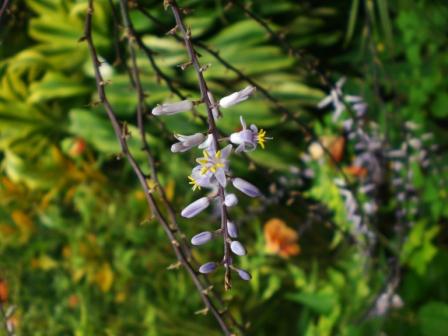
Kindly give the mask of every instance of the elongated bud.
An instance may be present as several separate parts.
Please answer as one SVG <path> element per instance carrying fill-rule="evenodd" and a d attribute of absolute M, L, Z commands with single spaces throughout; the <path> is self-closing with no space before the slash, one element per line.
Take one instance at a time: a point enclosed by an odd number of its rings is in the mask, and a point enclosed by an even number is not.
<path fill-rule="evenodd" d="M 242 269 L 238 269 L 236 270 L 238 274 L 241 279 L 247 281 L 251 280 L 251 278 L 252 278 L 250 273 Z"/>
<path fill-rule="evenodd" d="M 218 265 L 214 262 L 208 262 L 199 267 L 199 271 L 200 273 L 207 274 L 212 272 L 216 270 L 217 266 Z"/>
<path fill-rule="evenodd" d="M 231 238 L 237 238 L 238 236 L 238 231 L 237 227 L 233 222 L 229 221 L 227 223 L 227 229 L 228 233 Z"/>
<path fill-rule="evenodd" d="M 203 197 L 199 199 L 188 205 L 187 207 L 182 210 L 181 215 L 186 218 L 191 218 L 195 216 L 199 213 L 201 212 L 209 206 L 210 202 L 208 198 L 207 197 Z"/>
<path fill-rule="evenodd" d="M 223 98 L 219 101 L 219 106 L 225 108 L 227 108 L 234 105 L 244 101 L 246 100 L 255 92 L 256 88 L 252 86 L 247 86 L 246 88 L 240 91 L 232 93 L 232 94 L 227 96 Z"/>
<path fill-rule="evenodd" d="M 234 187 L 247 195 L 251 197 L 256 197 L 261 196 L 261 191 L 260 193 L 259 189 L 250 183 L 240 178 L 234 178 L 232 181 Z"/>
<path fill-rule="evenodd" d="M 192 245 L 193 245 L 197 246 L 202 245 L 208 242 L 212 239 L 213 239 L 213 235 L 212 233 L 208 231 L 204 231 L 192 237 L 191 241 Z"/>
<path fill-rule="evenodd" d="M 188 100 L 184 100 L 179 102 L 173 103 L 168 103 L 160 105 L 158 105 L 152 110 L 152 114 L 156 116 L 165 115 L 171 115 L 186 111 L 191 110 L 193 106 L 192 102 Z"/>
<path fill-rule="evenodd" d="M 171 151 L 174 152 L 184 152 L 200 144 L 205 141 L 205 136 L 201 133 L 197 133 L 192 135 L 188 136 L 177 134 L 175 136 L 179 141 L 171 146 Z"/>
<path fill-rule="evenodd" d="M 238 200 L 235 194 L 232 193 L 225 196 L 225 200 L 224 204 L 228 207 L 230 207 L 235 206 L 238 202 Z"/>
<path fill-rule="evenodd" d="M 243 245 L 238 241 L 232 241 L 231 246 L 230 246 L 233 253 L 239 256 L 243 256 L 246 255 L 246 251 Z"/>

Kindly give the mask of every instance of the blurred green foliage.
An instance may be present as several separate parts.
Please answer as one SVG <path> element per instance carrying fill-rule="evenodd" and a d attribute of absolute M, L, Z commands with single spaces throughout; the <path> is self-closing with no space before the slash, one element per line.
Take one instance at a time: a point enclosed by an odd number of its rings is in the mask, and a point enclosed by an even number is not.
<path fill-rule="evenodd" d="M 18 335 L 220 335 L 213 318 L 193 314 L 204 307 L 184 270 L 166 270 L 176 259 L 161 227 L 152 219 L 130 167 L 119 156 L 119 147 L 103 108 L 98 106 L 91 61 L 85 44 L 78 41 L 82 34 L 87 1 L 75 0 L 14 0 L 2 22 L 0 37 L 0 278 L 7 282 Z M 248 256 L 241 258 L 241 265 L 250 270 L 254 279 L 247 283 L 235 280 L 231 293 L 223 293 L 234 316 L 250 324 L 248 335 L 379 335 L 382 331 L 391 335 L 443 335 L 448 327 L 447 252 L 447 190 L 439 187 L 440 176 L 431 176 L 414 167 L 414 184 L 418 187 L 421 215 L 398 254 L 401 262 L 401 281 L 398 292 L 405 305 L 381 317 L 366 319 L 366 313 L 387 280 L 390 251 L 379 246 L 367 269 L 363 254 L 345 238 L 349 228 L 341 197 L 333 182 L 338 173 L 330 163 L 311 162 L 316 178 L 298 190 L 306 197 L 325 205 L 333 215 L 333 226 L 317 221 L 300 235 L 301 254 L 286 259 L 267 253 L 263 224 L 276 216 L 297 230 L 305 226 L 305 211 L 297 200 L 267 206 L 258 216 L 246 216 L 250 209 L 260 206 L 259 201 L 244 201 L 233 216 L 241 221 L 241 235 L 248 246 Z M 394 144 L 400 145 L 402 122 L 412 120 L 435 135 L 435 142 L 446 150 L 448 105 L 447 3 L 443 1 L 404 0 L 300 1 L 279 0 L 274 3 L 252 1 L 252 10 L 266 19 L 295 46 L 314 54 L 336 79 L 343 75 L 349 78 L 347 91 L 363 95 L 371 107 L 370 115 Z M 220 56 L 260 84 L 323 137 L 341 135 L 329 116 L 314 107 L 325 94 L 316 77 L 269 39 L 263 28 L 226 1 L 179 1 L 182 6 L 194 9 L 185 19 L 195 37 L 219 52 Z M 239 116 L 266 129 L 273 138 L 265 150 L 249 154 L 262 168 L 248 171 L 246 160 L 234 159 L 235 174 L 256 182 L 267 195 L 271 184 L 282 177 L 293 178 L 292 168 L 299 166 L 301 154 L 307 150 L 308 140 L 295 124 L 286 120 L 259 93 L 255 98 L 226 111 L 219 125 L 223 132 L 232 132 L 239 123 Z M 139 162 L 144 162 L 135 126 L 136 97 L 123 62 L 118 63 L 113 36 L 113 14 L 108 1 L 95 1 L 94 40 L 104 63 L 101 70 L 109 82 L 106 92 L 120 119 L 128 123 L 131 134 L 130 147 Z M 160 179 L 177 211 L 195 197 L 185 180 L 197 152 L 174 155 L 167 150 L 173 139 L 165 132 L 186 134 L 203 129 L 199 121 L 188 113 L 171 118 L 149 119 L 146 131 L 159 163 Z M 184 94 L 195 99 L 199 97 L 194 71 L 181 71 L 178 65 L 187 60 L 183 45 L 165 34 L 173 25 L 173 18 L 163 10 L 162 1 L 140 2 L 164 24 L 165 30 L 136 11 L 131 12 L 136 29 L 143 34 L 144 43 L 156 52 L 155 61 Z M 211 65 L 204 74 L 216 98 L 241 88 L 246 84 L 200 47 L 201 63 Z M 138 56 L 148 106 L 177 99 L 163 81 L 159 80 L 142 51 Z M 390 214 L 394 199 L 384 205 L 378 228 L 394 248 L 401 246 L 391 233 L 394 219 Z M 189 237 L 217 219 L 205 214 L 194 221 L 181 221 L 181 227 Z M 195 256 L 204 262 L 220 255 L 220 246 L 194 250 Z M 210 277 L 220 291 L 222 273 Z"/>

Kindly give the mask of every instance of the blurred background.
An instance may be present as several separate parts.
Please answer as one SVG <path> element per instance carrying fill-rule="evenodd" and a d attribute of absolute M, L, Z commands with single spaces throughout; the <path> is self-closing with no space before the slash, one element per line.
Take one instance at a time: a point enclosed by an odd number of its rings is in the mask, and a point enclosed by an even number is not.
<path fill-rule="evenodd" d="M 202 63 L 209 68 L 203 73 L 216 99 L 255 83 L 260 87 L 250 100 L 225 110 L 217 125 L 224 135 L 239 129 L 239 116 L 265 130 L 274 139 L 247 156 L 233 156 L 231 166 L 233 173 L 257 185 L 265 196 L 260 199 L 244 198 L 230 211 L 249 254 L 234 259 L 252 274 L 251 282 L 234 278 L 232 291 L 224 292 L 222 269 L 210 275 L 210 281 L 246 335 L 445 335 L 448 328 L 447 206 L 448 74 L 448 2 L 441 0 L 383 0 L 223 1 L 179 0 Z M 87 44 L 82 41 L 87 0 L 4 0 L 0 26 L 0 277 L 1 335 L 222 335 L 212 314 L 200 314 L 204 306 L 188 274 L 181 268 L 170 269 L 177 260 L 167 236 L 148 208 L 138 180 L 124 157 L 98 96 Z M 190 99 L 200 99 L 195 71 L 178 66 L 189 61 L 183 44 L 167 33 L 176 24 L 170 10 L 164 10 L 163 1 L 127 1 L 136 35 L 146 48 L 138 48 L 137 57 L 148 111 L 158 103 L 182 100 L 173 90 Z M 94 0 L 93 39 L 101 60 L 107 95 L 120 121 L 127 123 L 129 147 L 145 172 L 149 172 L 136 127 L 137 96 L 129 75 L 130 57 L 118 1 Z M 200 119 L 189 112 L 170 117 L 144 118 L 148 141 L 157 161 L 159 182 L 177 214 L 205 191 L 192 191 L 187 179 L 199 151 L 171 154 L 174 133 L 188 134 L 207 131 Z M 178 217 L 178 224 L 187 237 L 219 226 L 219 218 L 210 209 L 191 220 Z M 222 258 L 222 243 L 218 240 L 191 251 L 200 264 Z M 198 106 L 198 114 L 205 116 L 205 108 Z"/>

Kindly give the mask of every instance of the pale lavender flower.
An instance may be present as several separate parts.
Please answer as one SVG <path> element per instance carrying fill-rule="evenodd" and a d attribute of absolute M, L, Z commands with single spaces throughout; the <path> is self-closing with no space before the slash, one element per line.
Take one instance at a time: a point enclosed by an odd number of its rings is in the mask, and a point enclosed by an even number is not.
<path fill-rule="evenodd" d="M 213 239 L 213 235 L 212 233 L 208 231 L 204 231 L 192 237 L 191 241 L 192 245 L 196 245 L 197 246 L 202 245 L 208 242 L 212 239 Z"/>
<path fill-rule="evenodd" d="M 255 92 L 256 88 L 252 86 L 249 85 L 244 89 L 240 91 L 232 93 L 232 94 L 225 97 L 221 98 L 219 102 L 219 106 L 223 108 L 227 108 L 234 105 L 244 101 L 246 100 Z"/>
<path fill-rule="evenodd" d="M 256 187 L 252 184 L 240 178 L 235 178 L 231 180 L 234 187 L 250 197 L 256 197 L 261 196 L 261 193 L 257 187 Z"/>
<path fill-rule="evenodd" d="M 234 144 L 238 145 L 235 152 L 238 153 L 242 151 L 251 151 L 255 150 L 258 143 L 264 150 L 266 140 L 271 139 L 266 137 L 266 132 L 262 129 L 258 130 L 257 126 L 253 124 L 248 128 L 242 116 L 240 116 L 240 121 L 242 126 L 242 130 L 238 132 L 232 133 L 230 136 L 230 141 Z"/>
<path fill-rule="evenodd" d="M 345 83 L 346 79 L 347 78 L 343 77 L 336 83 L 335 88 L 330 91 L 330 94 L 323 99 L 318 103 L 318 108 L 321 109 L 326 107 L 329 105 L 333 105 L 334 108 L 333 119 L 335 122 L 345 110 L 345 106 L 341 100 L 342 94 L 342 87 Z"/>
<path fill-rule="evenodd" d="M 171 151 L 174 152 L 183 152 L 187 151 L 192 148 L 197 146 L 204 142 L 205 138 L 205 136 L 201 133 L 195 133 L 195 134 L 187 136 L 188 135 L 175 134 L 174 137 L 180 141 L 176 143 L 171 146 Z"/>
<path fill-rule="evenodd" d="M 207 197 L 203 197 L 199 199 L 190 204 L 185 208 L 182 210 L 181 215 L 186 218 L 191 218 L 195 216 L 201 212 L 209 206 L 210 202 L 209 198 Z"/>
<path fill-rule="evenodd" d="M 232 241 L 230 246 L 233 253 L 239 256 L 243 256 L 246 255 L 246 251 L 243 245 L 238 241 Z"/>
<path fill-rule="evenodd" d="M 156 116 L 167 115 L 171 115 L 190 110 L 193 108 L 193 103 L 188 100 L 184 100 L 179 102 L 173 103 L 166 103 L 161 105 L 157 105 L 152 111 L 152 114 Z"/>
<path fill-rule="evenodd" d="M 221 150 L 216 151 L 213 141 L 207 150 L 206 148 L 203 152 L 203 157 L 196 160 L 200 165 L 200 172 L 203 176 L 209 174 L 211 179 L 216 179 L 219 184 L 224 188 L 227 184 L 227 179 L 226 174 L 229 169 L 228 157 L 232 150 L 232 145 L 228 145 Z"/>
<path fill-rule="evenodd" d="M 213 139 L 213 135 L 211 134 L 209 134 L 203 143 L 201 143 L 198 147 L 198 148 L 203 149 L 208 149 L 211 145 L 212 147 Z"/>
<path fill-rule="evenodd" d="M 238 229 L 234 222 L 228 221 L 227 224 L 227 229 L 228 233 L 231 238 L 237 238 L 238 236 Z"/>
<path fill-rule="evenodd" d="M 208 262 L 199 267 L 199 271 L 200 273 L 207 274 L 212 272 L 216 270 L 217 266 L 217 263 L 213 262 Z"/>
<path fill-rule="evenodd" d="M 238 202 L 238 200 L 235 194 L 231 193 L 232 194 L 228 194 L 225 196 L 225 200 L 224 204 L 228 207 L 232 207 L 235 206 Z"/>
<path fill-rule="evenodd" d="M 252 277 L 251 277 L 250 273 L 242 269 L 236 269 L 236 270 L 238 274 L 241 279 L 247 281 L 251 280 Z"/>

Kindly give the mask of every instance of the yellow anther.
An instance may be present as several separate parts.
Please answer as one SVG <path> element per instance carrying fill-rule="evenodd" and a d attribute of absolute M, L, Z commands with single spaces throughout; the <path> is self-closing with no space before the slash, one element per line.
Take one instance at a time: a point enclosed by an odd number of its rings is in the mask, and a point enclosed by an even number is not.
<path fill-rule="evenodd" d="M 259 129 L 261 130 L 258 132 L 257 140 L 261 148 L 263 149 L 265 148 L 266 136 L 266 131 L 263 130 L 263 129 Z"/>
<path fill-rule="evenodd" d="M 200 171 L 201 175 L 205 175 L 207 172 L 209 168 L 205 166 L 203 166 Z"/>
<path fill-rule="evenodd" d="M 197 181 L 191 176 L 188 176 L 189 181 L 190 180 L 189 184 L 193 185 L 192 186 L 193 191 L 196 191 L 194 190 L 198 189 L 200 190 L 201 188 Z"/>
<path fill-rule="evenodd" d="M 217 159 L 221 158 L 221 152 L 219 149 L 215 154 L 215 158 L 219 158 Z"/>

